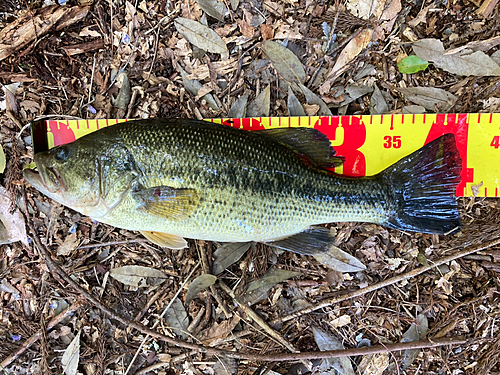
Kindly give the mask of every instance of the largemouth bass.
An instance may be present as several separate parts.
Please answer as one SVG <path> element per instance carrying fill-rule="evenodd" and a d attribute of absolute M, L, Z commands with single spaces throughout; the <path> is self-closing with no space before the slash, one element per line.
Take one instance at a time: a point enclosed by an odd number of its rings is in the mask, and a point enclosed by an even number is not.
<path fill-rule="evenodd" d="M 156 244 L 172 248 L 186 247 L 185 237 L 222 242 L 263 242 L 303 254 L 322 252 L 333 242 L 325 228 L 311 227 L 320 224 L 345 221 L 371 222 L 402 230 L 430 233 L 444 233 L 460 226 L 455 192 L 461 174 L 461 160 L 453 134 L 447 134 L 423 147 L 375 176 L 360 178 L 345 178 L 323 169 L 322 165 L 339 162 L 327 138 L 318 131 L 310 128 L 285 128 L 249 132 L 222 125 L 187 119 L 152 119 L 125 122 L 96 131 L 68 144 L 34 155 L 38 173 L 27 169 L 23 175 L 31 185 L 52 199 L 98 221 L 117 227 L 139 231 Z"/>

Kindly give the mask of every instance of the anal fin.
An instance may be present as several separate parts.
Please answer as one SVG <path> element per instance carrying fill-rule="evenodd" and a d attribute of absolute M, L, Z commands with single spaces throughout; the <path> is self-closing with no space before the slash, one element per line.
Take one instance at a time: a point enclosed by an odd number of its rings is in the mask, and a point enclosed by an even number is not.
<path fill-rule="evenodd" d="M 331 234 L 329 228 L 319 227 L 312 227 L 297 234 L 281 239 L 273 241 L 267 241 L 263 243 L 273 247 L 303 255 L 312 255 L 324 253 L 330 249 L 330 247 L 334 246 L 335 238 Z"/>
<path fill-rule="evenodd" d="M 140 231 L 140 233 L 150 241 L 161 247 L 165 247 L 176 250 L 179 250 L 187 247 L 187 241 L 182 237 L 159 232 L 149 231 Z"/>

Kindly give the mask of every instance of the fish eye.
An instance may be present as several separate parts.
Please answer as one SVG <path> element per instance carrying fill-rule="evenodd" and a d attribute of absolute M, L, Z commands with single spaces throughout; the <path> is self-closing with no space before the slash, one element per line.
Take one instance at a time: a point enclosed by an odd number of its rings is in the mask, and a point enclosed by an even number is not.
<path fill-rule="evenodd" d="M 59 161 L 63 161 L 67 159 L 69 156 L 70 152 L 68 148 L 66 147 L 60 147 L 56 152 L 54 158 Z"/>

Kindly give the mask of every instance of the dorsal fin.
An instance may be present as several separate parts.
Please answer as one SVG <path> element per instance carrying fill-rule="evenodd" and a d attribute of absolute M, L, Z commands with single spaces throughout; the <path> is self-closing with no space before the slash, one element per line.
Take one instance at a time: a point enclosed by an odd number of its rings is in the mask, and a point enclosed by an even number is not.
<path fill-rule="evenodd" d="M 311 162 L 320 167 L 326 168 L 340 166 L 343 162 L 343 158 L 335 156 L 335 151 L 331 146 L 330 141 L 324 134 L 313 128 L 303 128 L 291 127 L 289 128 L 280 128 L 268 129 L 256 131 L 259 135 L 271 138 L 275 141 L 287 146 L 300 154 L 307 156 Z"/>

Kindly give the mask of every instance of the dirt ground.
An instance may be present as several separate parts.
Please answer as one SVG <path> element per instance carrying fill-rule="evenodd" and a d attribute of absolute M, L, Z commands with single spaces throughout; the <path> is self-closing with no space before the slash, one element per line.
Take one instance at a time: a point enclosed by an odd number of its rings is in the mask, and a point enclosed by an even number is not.
<path fill-rule="evenodd" d="M 367 223 L 335 223 L 328 226 L 337 235 L 336 246 L 365 264 L 367 270 L 351 272 L 331 268 L 312 257 L 277 251 L 260 244 L 253 244 L 215 277 L 211 276 L 221 258 L 213 255 L 222 244 L 191 240 L 185 250 L 169 250 L 147 243 L 139 234 L 104 225 L 60 205 L 25 184 L 21 169 L 32 161 L 33 151 L 28 122 L 40 118 L 199 118 L 306 115 L 354 115 L 383 113 L 498 112 L 500 108 L 500 73 L 494 66 L 500 62 L 500 14 L 497 0 L 410 1 L 352 1 L 340 4 L 318 0 L 133 1 L 113 0 L 24 1 L 1 0 L 0 9 L 0 138 L 7 161 L 1 180 L 0 218 L 14 223 L 0 233 L 22 241 L 4 244 L 0 253 L 0 357 L 5 374 L 308 374 L 499 374 L 500 256 L 500 202 L 493 198 L 459 198 L 463 230 L 446 236 L 402 232 Z M 483 54 L 472 73 L 461 73 L 459 63 L 450 68 L 443 53 L 433 63 L 413 73 L 403 74 L 397 63 L 415 52 L 411 43 L 430 39 L 440 41 L 447 51 L 458 48 Z M 293 357 L 293 353 L 343 349 L 371 348 L 426 339 L 425 348 L 329 359 Z M 412 96 L 400 88 L 435 87 L 440 92 L 421 92 Z M 457 340 L 454 345 L 432 345 L 447 339 Z M 456 256 L 443 264 L 433 266 L 446 256 Z M 135 276 L 122 275 L 129 266 Z M 232 352 L 209 352 L 206 347 Z M 298 86 L 309 87 L 312 96 Z"/>

